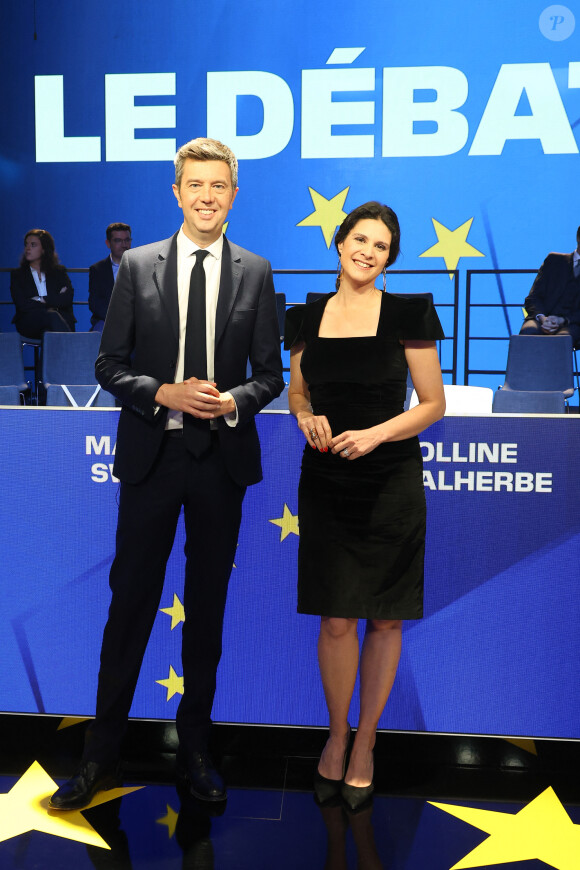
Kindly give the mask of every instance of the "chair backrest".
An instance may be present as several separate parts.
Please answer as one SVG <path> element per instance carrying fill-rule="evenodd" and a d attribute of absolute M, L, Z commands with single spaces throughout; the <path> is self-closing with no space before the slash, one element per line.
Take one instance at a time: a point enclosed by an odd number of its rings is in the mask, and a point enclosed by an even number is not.
<path fill-rule="evenodd" d="M 446 404 L 445 416 L 473 416 L 491 414 L 493 401 L 493 389 L 485 387 L 456 385 L 444 385 Z M 409 408 L 415 407 L 418 403 L 417 393 L 414 389 L 410 400 Z"/>
<path fill-rule="evenodd" d="M 44 336 L 41 381 L 45 384 L 85 385 L 96 384 L 94 369 L 101 338 L 101 332 L 88 332 L 68 333 L 46 332 Z"/>
<path fill-rule="evenodd" d="M 16 386 L 0 386 L 0 405 L 19 406 L 23 404 L 22 391 Z"/>
<path fill-rule="evenodd" d="M 282 292 L 275 292 L 275 298 L 279 328 L 280 340 L 283 341 L 284 337 L 284 332 L 286 309 L 286 295 Z"/>
<path fill-rule="evenodd" d="M 548 414 L 565 414 L 565 398 L 563 392 L 557 391 L 529 391 L 500 389 L 494 394 L 493 407 L 493 413 Z"/>
<path fill-rule="evenodd" d="M 0 333 L 0 385 L 5 386 L 15 386 L 20 391 L 26 390 L 28 386 L 26 382 L 22 354 L 22 347 L 20 337 L 16 332 L 9 333 Z"/>
<path fill-rule="evenodd" d="M 306 304 L 310 304 L 320 298 L 327 295 L 327 293 L 317 292 L 312 291 L 306 294 Z"/>
<path fill-rule="evenodd" d="M 572 337 L 568 335 L 554 336 L 511 335 L 510 339 L 504 389 L 508 390 L 562 392 L 566 397 L 572 396 L 574 391 L 573 374 Z"/>
<path fill-rule="evenodd" d="M 51 406 L 84 408 L 89 407 L 116 407 L 115 398 L 107 391 L 98 388 L 93 384 L 89 385 L 66 385 L 66 390 L 60 385 L 49 385 L 46 390 L 46 405 Z"/>

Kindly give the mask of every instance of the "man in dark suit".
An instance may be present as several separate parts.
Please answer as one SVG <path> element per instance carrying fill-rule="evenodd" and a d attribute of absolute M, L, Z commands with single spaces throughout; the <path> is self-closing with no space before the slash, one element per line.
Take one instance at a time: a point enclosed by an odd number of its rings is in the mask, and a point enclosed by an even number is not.
<path fill-rule="evenodd" d="M 128 251 L 122 258 L 104 330 L 96 369 L 98 381 L 122 402 L 114 470 L 121 481 L 115 558 L 110 573 L 112 599 L 101 652 L 96 718 L 87 731 L 83 760 L 79 772 L 52 796 L 51 808 L 76 809 L 88 805 L 97 791 L 117 785 L 121 742 L 147 642 L 159 605 L 165 571 L 182 505 L 184 509 L 186 545 L 182 655 L 184 691 L 176 716 L 179 741 L 177 772 L 195 797 L 209 801 L 225 799 L 225 786 L 207 751 L 228 581 L 233 563 L 246 487 L 261 480 L 260 449 L 254 415 L 283 390 L 277 316 L 271 268 L 269 262 L 227 241 L 221 231 L 237 193 L 237 160 L 229 148 L 212 139 L 196 139 L 183 146 L 177 154 L 174 192 L 185 219 L 181 228 L 171 239 Z"/>
<path fill-rule="evenodd" d="M 570 254 L 550 253 L 543 262 L 529 294 L 525 301 L 526 317 L 519 334 L 540 335 L 572 335 L 574 348 L 580 347 L 580 227 L 577 228 L 577 249 Z"/>
<path fill-rule="evenodd" d="M 106 244 L 110 251 L 110 255 L 90 266 L 89 271 L 89 283 L 88 298 L 89 308 L 92 313 L 91 320 L 91 331 L 98 331 L 102 332 L 116 277 L 123 253 L 131 248 L 131 228 L 127 223 L 118 222 L 108 225 L 106 232 Z"/>

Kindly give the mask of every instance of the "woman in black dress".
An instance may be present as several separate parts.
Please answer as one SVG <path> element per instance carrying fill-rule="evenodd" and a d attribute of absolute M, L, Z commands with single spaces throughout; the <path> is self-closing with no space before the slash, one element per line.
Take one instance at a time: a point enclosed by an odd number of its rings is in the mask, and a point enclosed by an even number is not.
<path fill-rule="evenodd" d="M 314 789 L 322 802 L 340 791 L 351 808 L 356 808 L 372 794 L 373 754 L 377 725 L 393 685 L 401 649 L 402 620 L 422 617 L 425 500 L 418 433 L 443 416 L 445 404 L 436 340 L 444 337 L 431 301 L 424 297 L 404 299 L 375 288 L 375 281 L 398 258 L 400 235 L 398 218 L 389 207 L 371 201 L 349 213 L 335 235 L 340 267 L 334 293 L 288 311 L 285 336 L 291 355 L 290 409 L 306 439 L 299 490 L 299 552 L 298 611 L 321 616 L 318 656 L 331 730 L 319 763 Z M 350 732 L 347 717 L 359 665 L 358 618 L 368 620 L 360 660 L 360 718 L 346 769 Z M 405 412 L 407 367 L 411 374 L 420 404 Z"/>
<path fill-rule="evenodd" d="M 69 276 L 56 255 L 54 239 L 48 231 L 41 229 L 33 229 L 26 233 L 24 240 L 24 249 L 19 268 L 12 271 L 10 289 L 16 312 L 13 322 L 20 333 L 28 338 L 40 338 L 45 331 L 69 332 L 75 330 L 75 319 L 72 306 L 74 292 Z"/>

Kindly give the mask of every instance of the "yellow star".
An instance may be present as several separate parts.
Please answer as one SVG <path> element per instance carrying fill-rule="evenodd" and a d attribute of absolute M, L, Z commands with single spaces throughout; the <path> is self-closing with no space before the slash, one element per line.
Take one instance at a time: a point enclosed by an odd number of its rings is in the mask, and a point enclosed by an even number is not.
<path fill-rule="evenodd" d="M 344 203 L 349 190 L 349 186 L 329 200 L 309 187 L 309 191 L 311 196 L 315 211 L 308 216 L 297 225 L 298 227 L 307 226 L 307 227 L 318 226 L 321 228 L 327 248 L 330 248 L 332 240 L 336 227 L 339 226 L 347 215 L 343 210 Z"/>
<path fill-rule="evenodd" d="M 48 809 L 48 800 L 57 788 L 56 784 L 36 760 L 12 788 L 8 793 L 0 794 L 0 842 L 33 830 L 107 849 L 111 849 L 108 845 L 84 817 L 80 811 L 59 812 Z M 140 789 L 141 787 L 118 788 L 98 793 L 90 804 L 91 808 Z"/>
<path fill-rule="evenodd" d="M 286 503 L 285 502 L 282 517 L 274 519 L 270 519 L 269 522 L 280 527 L 281 528 L 280 541 L 283 541 L 290 533 L 299 536 L 298 521 L 298 516 L 291 513 Z"/>
<path fill-rule="evenodd" d="M 229 223 L 229 221 L 227 221 L 227 222 L 225 222 L 222 228 L 222 232 L 225 236 L 227 228 Z"/>
<path fill-rule="evenodd" d="M 178 813 L 175 812 L 169 804 L 166 804 L 167 814 L 161 818 L 156 820 L 156 823 L 167 827 L 168 831 L 168 838 L 171 839 L 174 835 L 178 817 Z"/>
<path fill-rule="evenodd" d="M 432 220 L 438 239 L 437 243 L 419 255 L 421 257 L 440 257 L 444 259 L 446 267 L 451 270 L 456 269 L 459 259 L 463 257 L 482 257 L 486 256 L 466 241 L 473 219 L 471 218 L 455 230 L 450 230 L 433 218 Z M 450 280 L 454 276 L 450 275 Z"/>
<path fill-rule="evenodd" d="M 185 622 L 185 614 L 183 605 L 177 595 L 174 593 L 172 608 L 160 608 L 161 612 L 171 616 L 171 631 L 181 622 Z"/>
<path fill-rule="evenodd" d="M 157 683 L 167 688 L 167 696 L 166 700 L 169 701 L 175 694 L 179 694 L 183 695 L 184 689 L 184 681 L 183 676 L 179 677 L 176 673 L 171 665 L 170 665 L 168 678 L 163 680 L 156 680 Z"/>
<path fill-rule="evenodd" d="M 580 826 L 573 823 L 550 786 L 530 803 L 514 814 L 429 802 L 444 811 L 491 835 L 449 870 L 454 870 L 536 859 L 558 870 L 577 870 L 580 865 Z"/>
<path fill-rule="evenodd" d="M 537 756 L 537 749 L 534 740 L 526 738 L 504 738 L 506 742 L 508 742 L 525 751 Z"/>
<path fill-rule="evenodd" d="M 56 731 L 63 730 L 89 720 L 90 717 L 63 717 L 58 726 Z"/>

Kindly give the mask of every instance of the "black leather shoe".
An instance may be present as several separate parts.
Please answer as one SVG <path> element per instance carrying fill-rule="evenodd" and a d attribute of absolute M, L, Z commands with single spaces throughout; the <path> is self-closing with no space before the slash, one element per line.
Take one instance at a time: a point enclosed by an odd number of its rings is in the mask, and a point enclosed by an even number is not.
<path fill-rule="evenodd" d="M 79 810 L 87 807 L 98 792 L 121 786 L 121 767 L 120 763 L 113 765 L 105 765 L 94 762 L 82 762 L 77 773 L 61 786 L 49 799 L 49 808 L 59 810 Z"/>
<path fill-rule="evenodd" d="M 223 779 L 215 767 L 209 755 L 205 752 L 188 753 L 187 758 L 178 757 L 176 773 L 179 779 L 187 781 L 190 793 L 199 800 L 214 802 L 226 800 L 227 796 L 226 788 Z"/>

